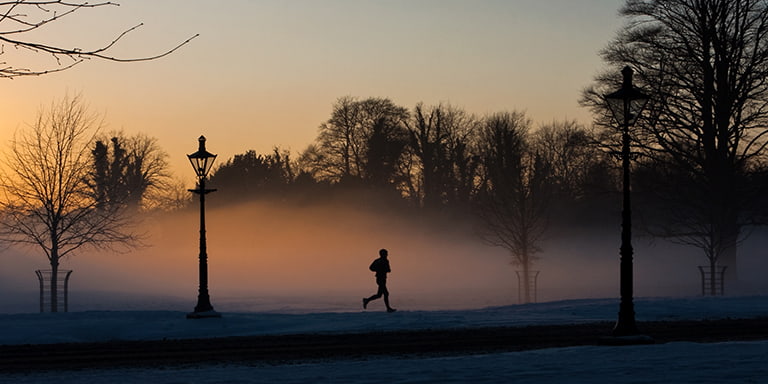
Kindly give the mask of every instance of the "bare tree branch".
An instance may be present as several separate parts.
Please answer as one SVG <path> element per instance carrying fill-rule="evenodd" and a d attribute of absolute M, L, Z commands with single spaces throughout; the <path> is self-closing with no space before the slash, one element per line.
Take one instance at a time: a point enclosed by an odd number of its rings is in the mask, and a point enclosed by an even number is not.
<path fill-rule="evenodd" d="M 0 1 L 0 57 L 5 53 L 5 47 L 9 46 L 21 50 L 27 50 L 35 54 L 48 55 L 56 61 L 56 66 L 51 68 L 33 69 L 6 62 L 0 62 L 0 78 L 13 78 L 23 76 L 38 76 L 67 70 L 89 59 L 97 59 L 115 62 L 138 62 L 155 60 L 172 54 L 198 36 L 197 33 L 171 48 L 160 53 L 146 56 L 128 57 L 121 57 L 108 53 L 128 35 L 142 27 L 143 23 L 138 24 L 119 33 L 116 37 L 104 44 L 94 49 L 83 49 L 72 46 L 63 46 L 32 41 L 24 37 L 27 33 L 41 29 L 46 26 L 82 10 L 108 6 L 119 6 L 118 3 L 108 1 L 95 3 L 62 1 L 19 1 Z"/>

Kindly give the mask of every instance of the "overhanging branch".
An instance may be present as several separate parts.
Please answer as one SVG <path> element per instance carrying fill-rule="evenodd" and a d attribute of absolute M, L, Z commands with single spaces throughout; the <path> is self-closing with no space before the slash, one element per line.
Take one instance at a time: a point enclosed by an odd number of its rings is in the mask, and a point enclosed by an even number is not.
<path fill-rule="evenodd" d="M 95 3 L 59 1 L 18 1 L 0 1 L 0 28 L 11 27 L 4 31 L 0 30 L 0 55 L 5 54 L 5 45 L 21 49 L 25 49 L 36 54 L 49 55 L 56 61 L 56 65 L 49 68 L 39 69 L 34 69 L 16 65 L 7 61 L 0 62 L 0 77 L 7 78 L 13 78 L 23 76 L 37 76 L 67 70 L 89 59 L 97 59 L 115 62 L 138 62 L 155 60 L 172 54 L 198 36 L 200 34 L 195 34 L 173 47 L 158 54 L 148 56 L 122 57 L 108 53 L 129 34 L 141 27 L 143 23 L 138 24 L 121 32 L 112 40 L 98 48 L 86 50 L 79 48 L 30 41 L 22 37 L 26 33 L 39 29 L 83 9 L 107 6 L 119 6 L 118 3 L 108 1 Z"/>

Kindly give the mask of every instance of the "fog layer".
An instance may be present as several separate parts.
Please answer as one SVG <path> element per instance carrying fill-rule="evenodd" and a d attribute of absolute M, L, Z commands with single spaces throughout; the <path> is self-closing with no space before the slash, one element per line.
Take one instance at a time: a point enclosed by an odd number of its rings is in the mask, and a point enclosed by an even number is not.
<path fill-rule="evenodd" d="M 468 223 L 446 221 L 434 226 L 422 219 L 406 219 L 387 212 L 373 212 L 326 206 L 290 209 L 265 203 L 251 203 L 206 211 L 210 294 L 215 310 L 320 310 L 361 311 L 361 298 L 376 292 L 376 284 L 368 266 L 382 248 L 388 248 L 392 270 L 388 281 L 393 306 L 405 310 L 476 308 L 518 303 L 517 268 L 502 248 L 490 247 L 479 240 Z M 62 268 L 74 270 L 70 283 L 70 308 L 74 310 L 147 308 L 156 309 L 192 310 L 196 302 L 198 283 L 199 212 L 193 209 L 147 219 L 144 224 L 147 246 L 121 255 L 110 252 L 85 252 L 63 261 Z M 618 296 L 619 228 L 614 229 L 584 227 L 559 229 L 546 242 L 533 269 L 539 271 L 537 301 Z M 704 264 L 696 249 L 635 238 L 635 296 L 693 296 L 702 293 L 697 265 Z M 6 297 L 5 312 L 26 312 L 38 310 L 36 269 L 50 269 L 44 256 L 32 248 L 22 250 L 7 249 L 0 256 L 2 267 L 0 287 L 11 294 Z M 767 237 L 758 232 L 740 249 L 739 284 L 726 285 L 726 293 L 750 294 L 768 291 L 758 271 L 765 271 L 766 259 L 759 251 Z M 383 310 L 383 303 L 373 302 L 368 310 Z"/>

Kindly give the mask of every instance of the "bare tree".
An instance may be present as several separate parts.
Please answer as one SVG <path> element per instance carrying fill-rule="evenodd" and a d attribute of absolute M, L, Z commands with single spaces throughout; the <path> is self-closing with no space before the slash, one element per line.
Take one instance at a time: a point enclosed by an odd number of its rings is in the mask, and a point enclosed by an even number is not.
<path fill-rule="evenodd" d="M 688 172 L 678 167 L 671 167 L 669 162 L 647 161 L 636 172 L 635 183 L 641 206 L 647 199 L 653 199 L 652 203 L 645 203 L 646 208 L 641 211 L 641 218 L 651 235 L 672 239 L 674 243 L 695 247 L 702 251 L 707 263 L 705 269 L 708 278 L 703 279 L 706 284 L 705 294 L 716 295 L 721 293 L 721 287 L 716 278 L 724 267 L 726 272 L 728 265 L 722 265 L 722 257 L 736 245 L 730 236 L 724 237 L 722 235 L 731 233 L 721 226 L 721 219 L 733 206 L 729 204 L 712 204 L 710 198 L 710 188 L 707 180 L 694 173 Z"/>
<path fill-rule="evenodd" d="M 318 179 L 334 182 L 351 179 L 363 180 L 369 177 L 368 157 L 370 140 L 378 124 L 384 127 L 397 127 L 407 116 L 407 109 L 396 105 L 390 99 L 380 98 L 373 98 L 361 99 L 349 96 L 338 99 L 334 105 L 330 119 L 320 126 L 316 145 L 309 149 L 303 158 L 303 162 L 309 166 Z M 387 132 L 379 131 L 379 135 L 393 130 L 388 128 Z"/>
<path fill-rule="evenodd" d="M 484 183 L 477 209 L 478 214 L 484 225 L 480 233 L 483 239 L 491 245 L 503 247 L 511 254 L 513 264 L 522 266 L 522 297 L 525 302 L 531 302 L 531 268 L 540 249 L 540 245 L 547 228 L 549 199 L 550 195 L 550 168 L 544 158 L 529 145 L 529 133 L 530 121 L 521 113 L 497 113 L 486 118 L 480 141 L 481 157 L 484 170 Z"/>
<path fill-rule="evenodd" d="M 98 207 L 87 182 L 92 166 L 89 147 L 101 124 L 99 117 L 89 113 L 80 97 L 67 97 L 58 103 L 54 103 L 48 112 L 41 111 L 36 122 L 27 131 L 17 132 L 12 142 L 9 154 L 0 172 L 0 182 L 3 188 L 0 203 L 0 241 L 36 247 L 44 252 L 50 263 L 52 271 L 51 292 L 51 312 L 57 312 L 57 272 L 62 259 L 85 247 L 110 248 L 134 245 L 138 237 L 126 232 L 130 227 L 128 219 L 121 212 L 123 205 L 115 204 L 104 207 Z"/>
<path fill-rule="evenodd" d="M 24 76 L 36 76 L 66 70 L 89 59 L 98 59 L 116 62 L 131 62 L 153 60 L 170 54 L 197 36 L 192 36 L 174 47 L 161 53 L 148 56 L 131 58 L 114 56 L 110 52 L 123 38 L 143 25 L 139 24 L 119 32 L 114 38 L 95 48 L 83 49 L 73 45 L 65 46 L 31 41 L 32 35 L 43 30 L 59 21 L 76 13 L 95 8 L 120 5 L 118 3 L 107 1 L 91 3 L 84 1 L 47 0 L 17 0 L 13 1 L 0 1 L 0 43 L 2 47 L 0 55 L 7 55 L 6 51 L 8 47 L 29 53 L 34 56 L 47 55 L 54 61 L 40 69 L 27 68 L 22 64 L 16 64 L 6 61 L 0 62 L 0 77 L 9 78 Z"/>
<path fill-rule="evenodd" d="M 621 12 L 629 21 L 603 52 L 603 59 L 615 69 L 628 64 L 635 69 L 639 85 L 652 95 L 647 110 L 635 129 L 633 147 L 641 151 L 646 158 L 678 168 L 674 174 L 685 174 L 687 179 L 696 181 L 698 202 L 688 199 L 678 202 L 689 206 L 672 205 L 668 210 L 676 219 L 689 218 L 689 222 L 665 226 L 662 232 L 683 243 L 697 245 L 706 244 L 704 252 L 714 252 L 713 258 L 730 266 L 729 271 L 736 272 L 736 246 L 743 233 L 742 227 L 750 222 L 749 207 L 755 202 L 749 192 L 753 187 L 745 183 L 756 161 L 765 155 L 768 133 L 768 47 L 768 2 L 760 0 L 670 0 L 666 1 L 628 0 Z M 605 116 L 601 94 L 617 85 L 616 70 L 596 78 L 596 86 L 585 92 L 584 103 L 593 106 L 600 116 Z M 693 216 L 689 211 L 697 207 L 704 209 Z M 671 209 L 681 209 L 677 214 Z"/>
<path fill-rule="evenodd" d="M 532 134 L 532 143 L 540 154 L 550 162 L 553 180 L 558 186 L 561 194 L 576 199 L 583 198 L 587 193 L 586 188 L 590 178 L 590 174 L 600 161 L 600 154 L 592 144 L 592 135 L 589 130 L 575 121 L 555 121 L 543 125 Z"/>

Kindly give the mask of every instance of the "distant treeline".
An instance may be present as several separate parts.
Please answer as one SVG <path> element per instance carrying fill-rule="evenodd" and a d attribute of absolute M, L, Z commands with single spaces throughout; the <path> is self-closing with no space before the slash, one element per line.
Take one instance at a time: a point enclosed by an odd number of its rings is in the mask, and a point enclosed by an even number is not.
<path fill-rule="evenodd" d="M 594 204 L 611 204 L 613 200 L 605 198 L 617 191 L 617 163 L 600 138 L 600 133 L 572 121 L 554 121 L 537 127 L 521 112 L 500 112 L 482 116 L 473 115 L 458 107 L 446 104 L 427 106 L 420 103 L 410 110 L 384 98 L 366 98 L 342 97 L 334 103 L 330 119 L 320 125 L 316 140 L 294 159 L 287 151 L 275 148 L 272 153 L 261 154 L 251 151 L 236 155 L 217 166 L 210 176 L 210 185 L 218 189 L 220 204 L 260 199 L 306 202 L 341 199 L 349 203 L 432 212 L 470 213 L 487 203 L 494 192 L 516 185 L 531 197 L 546 199 L 551 211 L 561 217 L 576 213 L 580 216 L 595 209 Z"/>

